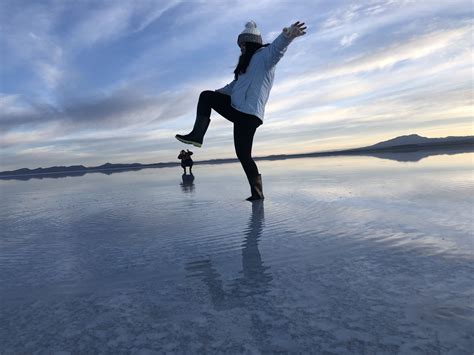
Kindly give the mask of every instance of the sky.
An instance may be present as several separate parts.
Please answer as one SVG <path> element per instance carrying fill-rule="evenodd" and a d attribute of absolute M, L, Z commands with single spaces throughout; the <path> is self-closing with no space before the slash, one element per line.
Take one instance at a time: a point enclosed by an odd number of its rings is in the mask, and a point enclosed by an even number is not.
<path fill-rule="evenodd" d="M 473 7 L 471 0 L 363 0 L 359 1 L 329 0 L 135 0 L 94 1 L 50 0 L 0 0 L 0 170 L 82 164 L 90 167 L 106 163 L 150 163 L 175 161 L 180 149 L 189 148 L 195 152 L 195 160 L 235 157 L 231 123 L 213 111 L 202 149 L 184 145 L 174 138 L 176 133 L 185 134 L 192 130 L 200 91 L 218 89 L 233 80 L 233 71 L 240 55 L 236 40 L 248 20 L 255 20 L 265 43 L 271 43 L 285 27 L 298 20 L 307 23 L 307 34 L 294 40 L 277 66 L 274 84 L 267 106 L 263 125 L 258 128 L 253 147 L 253 156 L 336 150 L 373 144 L 402 135 L 415 133 L 427 137 L 473 135 L 472 13 Z"/>

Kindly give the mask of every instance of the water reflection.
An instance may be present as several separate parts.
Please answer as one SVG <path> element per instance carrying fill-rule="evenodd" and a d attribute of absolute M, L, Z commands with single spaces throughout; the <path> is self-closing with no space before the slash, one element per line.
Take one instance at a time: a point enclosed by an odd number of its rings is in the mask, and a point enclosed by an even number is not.
<path fill-rule="evenodd" d="M 240 276 L 231 282 L 228 290 L 224 290 L 221 273 L 215 268 L 211 259 L 206 259 L 187 263 L 185 267 L 189 277 L 197 277 L 201 279 L 207 287 L 210 295 L 211 301 L 216 309 L 221 310 L 241 306 L 249 296 L 263 296 L 269 292 L 273 278 L 269 271 L 269 267 L 264 266 L 258 246 L 259 240 L 262 234 L 264 219 L 264 206 L 263 201 L 257 201 L 252 204 L 252 210 L 247 227 L 244 233 L 244 238 L 242 246 L 242 270 L 239 272 Z"/>
<path fill-rule="evenodd" d="M 434 148 L 430 150 L 418 150 L 399 152 L 375 152 L 367 153 L 366 155 L 375 157 L 380 159 L 384 159 L 396 161 L 401 162 L 418 162 L 426 158 L 434 156 L 443 155 L 453 155 L 467 153 L 474 151 L 474 146 L 467 146 L 469 147 L 438 148 L 436 149 Z"/>
<path fill-rule="evenodd" d="M 258 243 L 262 233 L 264 220 L 264 206 L 263 201 L 257 201 L 252 204 L 252 213 L 250 217 L 247 230 L 245 234 L 242 251 L 242 270 L 239 275 L 242 275 L 233 282 L 232 293 L 238 297 L 247 295 L 260 294 L 268 293 L 272 279 L 272 275 L 268 272 L 269 268 L 264 266 L 258 246 Z"/>
<path fill-rule="evenodd" d="M 195 187 L 194 182 L 195 177 L 194 176 L 191 172 L 191 174 L 186 174 L 185 172 L 182 176 L 182 181 L 180 184 L 181 187 L 183 192 L 187 193 L 189 192 L 193 192 Z"/>

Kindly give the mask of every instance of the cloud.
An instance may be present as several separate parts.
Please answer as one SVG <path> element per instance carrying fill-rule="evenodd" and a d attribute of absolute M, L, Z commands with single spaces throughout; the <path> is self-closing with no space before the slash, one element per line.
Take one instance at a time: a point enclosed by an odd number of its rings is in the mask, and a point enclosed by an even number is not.
<path fill-rule="evenodd" d="M 65 104 L 54 105 L 27 100 L 19 95 L 8 95 L 0 96 L 0 128 L 4 131 L 19 129 L 25 129 L 29 124 L 32 129 L 36 126 L 55 122 L 63 125 L 66 130 L 95 130 L 125 127 L 129 129 L 135 125 L 144 126 L 173 120 L 194 110 L 197 99 L 194 90 L 190 88 L 179 91 L 156 94 L 149 94 L 132 90 L 128 88 L 115 91 L 106 95 L 78 98 L 64 98 Z"/>
<path fill-rule="evenodd" d="M 272 94 L 285 92 L 289 92 L 303 85 L 314 85 L 317 81 L 336 78 L 346 75 L 353 75 L 371 72 L 392 67 L 398 63 L 405 61 L 415 61 L 445 50 L 449 47 L 458 47 L 461 41 L 466 41 L 470 35 L 470 26 L 463 26 L 463 27 L 447 30 L 440 30 L 415 37 L 405 42 L 392 44 L 384 48 L 380 48 L 374 52 L 373 49 L 356 57 L 341 63 L 336 63 L 322 70 L 314 70 L 306 72 L 292 79 L 286 80 L 281 84 L 275 85 Z"/>
<path fill-rule="evenodd" d="M 45 62 L 39 62 L 35 65 L 40 76 L 46 84 L 49 89 L 55 89 L 61 81 L 63 73 L 63 70 L 57 65 L 52 64 Z"/>
<path fill-rule="evenodd" d="M 82 45 L 90 45 L 95 44 L 98 42 L 116 38 L 128 28 L 129 19 L 131 14 L 130 3 L 124 2 L 114 2 L 106 4 L 112 4 L 112 6 L 104 6 L 100 8 L 89 11 L 75 27 L 72 31 L 71 38 L 75 41 Z M 96 27 L 100 24 L 100 30 Z"/>
<path fill-rule="evenodd" d="M 332 15 L 327 18 L 322 24 L 321 27 L 326 29 L 331 28 L 342 26 L 347 23 L 360 16 L 361 11 L 359 11 L 363 8 L 363 4 L 351 4 L 347 7 L 341 7 L 334 11 Z"/>
<path fill-rule="evenodd" d="M 88 46 L 95 45 L 101 42 L 115 40 L 123 36 L 139 32 L 145 29 L 152 23 L 157 20 L 167 11 L 171 9 L 180 3 L 179 1 L 172 1 L 160 2 L 143 0 L 136 2 L 102 2 L 92 8 L 86 7 L 82 9 L 83 15 L 70 32 L 71 39 L 75 42 L 76 46 Z M 100 23 L 100 29 L 96 28 Z"/>
<path fill-rule="evenodd" d="M 460 53 L 450 52 L 447 60 L 444 56 L 439 56 L 435 60 L 413 62 L 403 66 L 399 66 L 388 71 L 384 70 L 374 72 L 369 75 L 351 74 L 335 77 L 331 77 L 307 84 L 304 79 L 299 85 L 298 94 L 292 94 L 292 89 L 278 91 L 276 96 L 272 96 L 267 107 L 267 116 L 272 120 L 296 114 L 300 111 L 312 108 L 314 110 L 329 105 L 335 106 L 355 102 L 362 104 L 369 102 L 379 97 L 389 97 L 405 93 L 416 96 L 420 94 L 428 100 L 433 92 L 449 92 L 454 86 L 466 90 L 470 88 L 469 73 L 472 53 L 462 48 Z"/>
<path fill-rule="evenodd" d="M 456 13 L 456 9 L 463 9 L 470 4 L 465 0 L 453 0 L 449 2 L 437 1 L 390 0 L 383 0 L 374 2 L 370 1 L 365 3 L 361 2 L 356 4 L 351 3 L 346 6 L 343 4 L 336 6 L 327 14 L 327 18 L 318 26 L 318 33 L 314 40 L 329 39 L 343 35 L 349 29 L 360 34 L 377 33 L 377 29 L 385 28 L 389 28 L 394 25 L 403 23 L 405 27 L 412 26 L 413 22 L 418 23 L 414 30 L 419 31 L 420 21 L 426 22 L 434 19 L 443 20 L 445 14 L 450 13 Z M 459 13 L 466 13 L 464 10 Z M 403 27 L 398 29 L 403 31 Z M 385 32 L 384 35 L 389 34 Z"/>
<path fill-rule="evenodd" d="M 6 132 L 2 134 L 2 138 L 0 141 L 0 145 L 5 152 L 7 149 L 16 150 L 21 146 L 25 146 L 41 144 L 50 140 L 53 138 L 58 136 L 58 132 L 57 128 L 53 126 L 45 129 L 38 129 L 34 131 L 29 130 L 25 131 Z"/>
<path fill-rule="evenodd" d="M 42 82 L 43 88 L 51 89 L 55 89 L 61 79 L 63 72 L 63 49 L 56 37 L 51 34 L 54 27 L 60 15 L 62 6 L 55 3 L 49 5 L 40 3 L 35 3 L 23 4 L 20 2 L 1 2 L 0 8 L 0 12 L 4 11 L 2 18 L 2 30 L 3 34 L 0 37 L 0 43 L 5 50 L 2 54 L 2 64 L 4 71 L 12 70 L 21 66 L 27 67 L 28 72 L 31 68 L 33 72 Z"/>
<path fill-rule="evenodd" d="M 78 54 L 100 43 L 113 41 L 145 30 L 165 13 L 178 4 L 179 0 L 162 2 L 144 0 L 136 2 L 110 2 L 78 3 L 50 1 L 37 3 L 27 2 L 0 2 L 0 12 L 4 14 L 2 18 L 2 33 L 0 37 L 0 44 L 2 48 L 2 67 L 0 71 L 9 75 L 3 77 L 22 87 L 24 93 L 28 90 L 30 96 L 36 96 L 51 102 L 55 102 L 55 96 L 66 88 L 74 86 L 74 79 L 81 78 L 80 67 L 73 67 Z"/>
<path fill-rule="evenodd" d="M 340 43 L 342 47 L 346 47 L 352 45 L 352 44 L 356 38 L 357 39 L 360 36 L 356 33 L 354 33 L 350 35 L 346 35 L 341 39 Z"/>
<path fill-rule="evenodd" d="M 444 124 L 448 129 L 451 123 L 457 125 L 463 122 L 467 127 L 471 121 L 471 111 L 472 101 L 470 97 L 468 88 L 455 88 L 450 91 L 445 89 L 437 91 L 435 87 L 431 92 L 426 90 L 420 92 L 416 87 L 409 90 L 404 90 L 389 96 L 384 96 L 364 102 L 356 101 L 350 105 L 321 107 L 318 111 L 309 110 L 301 113 L 298 117 L 287 120 L 270 121 L 265 123 L 265 131 L 270 132 L 272 137 L 287 135 L 291 137 L 297 135 L 303 138 L 309 131 L 318 134 L 325 131 L 335 131 L 344 132 L 355 131 L 367 133 L 376 130 L 380 131 L 393 129 L 399 127 L 406 129 L 410 127 L 422 128 L 437 124 Z"/>
<path fill-rule="evenodd" d="M 28 99 L 20 95 L 0 95 L 0 127 L 1 131 L 6 131 L 10 129 L 28 124 L 35 125 L 41 125 L 56 118 L 58 114 L 57 108 L 49 104 L 36 102 Z"/>

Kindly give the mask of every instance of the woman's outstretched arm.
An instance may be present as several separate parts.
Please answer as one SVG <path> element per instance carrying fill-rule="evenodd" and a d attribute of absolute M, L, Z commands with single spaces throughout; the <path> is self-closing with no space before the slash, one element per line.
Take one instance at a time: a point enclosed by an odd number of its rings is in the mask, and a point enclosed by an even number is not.
<path fill-rule="evenodd" d="M 280 35 L 266 48 L 265 53 L 265 61 L 267 66 L 270 67 L 276 65 L 283 56 L 288 46 L 294 38 L 304 35 L 307 27 L 304 26 L 305 24 L 298 21 L 289 27 L 285 27 Z"/>

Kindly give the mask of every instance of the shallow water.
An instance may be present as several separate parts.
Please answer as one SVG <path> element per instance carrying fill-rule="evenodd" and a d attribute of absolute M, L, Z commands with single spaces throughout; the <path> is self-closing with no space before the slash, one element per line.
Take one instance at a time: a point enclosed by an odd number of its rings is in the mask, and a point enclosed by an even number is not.
<path fill-rule="evenodd" d="M 249 194 L 245 176 L 238 164 L 194 166 L 194 181 L 183 178 L 181 168 L 151 169 L 107 175 L 95 173 L 81 177 L 1 182 L 0 235 L 0 353 L 60 352 L 160 353 L 164 352 L 213 353 L 307 352 L 316 353 L 473 353 L 473 201 L 474 183 L 472 165 L 474 154 L 440 155 L 408 163 L 370 157 L 331 157 L 258 162 L 264 181 L 265 202 L 252 204 L 244 200 Z"/>

